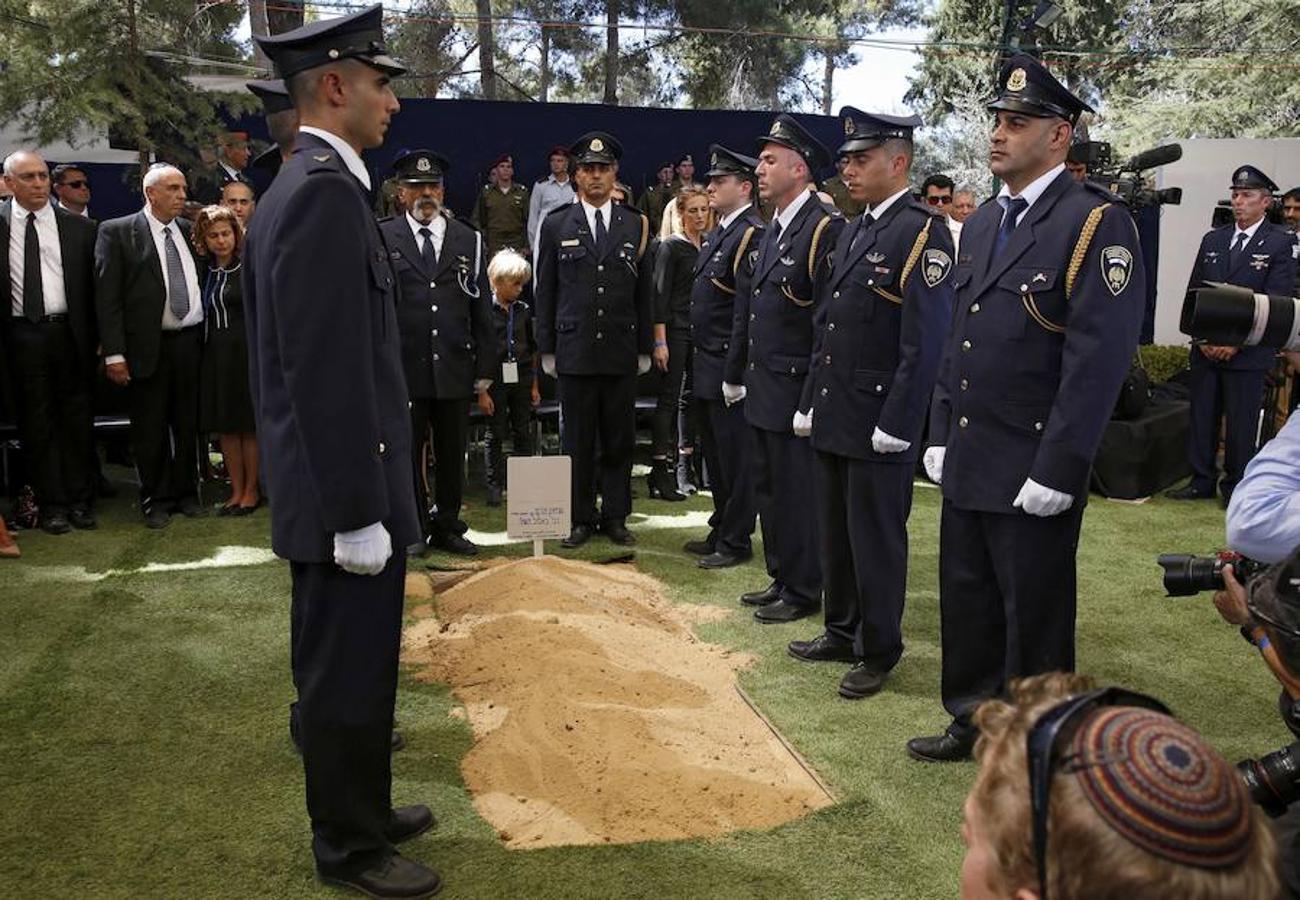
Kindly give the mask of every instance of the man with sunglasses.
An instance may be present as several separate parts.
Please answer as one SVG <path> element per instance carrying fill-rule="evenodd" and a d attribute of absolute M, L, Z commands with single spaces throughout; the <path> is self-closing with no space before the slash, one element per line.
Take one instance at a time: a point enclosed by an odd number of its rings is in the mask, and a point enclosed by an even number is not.
<path fill-rule="evenodd" d="M 1008 59 L 999 76 L 1000 95 L 988 106 L 995 116 L 990 139 L 990 170 L 1005 183 L 996 203 L 985 204 L 966 222 L 954 269 L 955 316 L 933 401 L 925 471 L 943 490 L 940 548 L 942 699 L 952 721 L 942 734 L 909 740 L 908 754 L 922 761 L 943 762 L 969 758 L 976 733 L 970 719 L 980 702 L 1002 693 L 1011 680 L 1040 672 L 1073 669 L 1076 598 L 1076 553 L 1092 460 L 1134 351 L 1144 308 L 1145 272 L 1134 224 L 1119 198 L 1094 185 L 1074 182 L 1064 165 L 1074 127 L 1086 107 L 1030 55 Z"/>
<path fill-rule="evenodd" d="M 1015 897 L 1020 900 L 1079 900 L 1096 897 L 1123 897 L 1129 900 L 1232 897 L 1236 900 L 1264 900 L 1278 896 L 1273 837 L 1232 766 L 1195 731 L 1174 719 L 1158 700 L 1118 688 L 1096 689 L 1088 678 L 1056 672 L 1013 683 L 1008 701 L 990 700 L 977 711 L 979 773 L 963 807 L 962 838 L 968 847 L 961 871 L 961 900 Z"/>
<path fill-rule="evenodd" d="M 90 219 L 88 208 L 91 196 L 89 181 L 85 171 L 72 164 L 59 164 L 51 171 L 52 187 L 58 206 L 75 215 Z"/>
<path fill-rule="evenodd" d="M 962 224 L 952 216 L 955 193 L 955 184 L 952 179 L 940 172 L 927 177 L 922 185 L 922 200 L 937 211 L 942 212 L 950 232 L 955 249 L 958 245 Z"/>

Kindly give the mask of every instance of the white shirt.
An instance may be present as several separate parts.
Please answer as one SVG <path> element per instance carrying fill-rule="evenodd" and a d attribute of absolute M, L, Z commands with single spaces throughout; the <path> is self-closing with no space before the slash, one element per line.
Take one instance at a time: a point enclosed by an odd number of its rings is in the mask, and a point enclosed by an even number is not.
<path fill-rule="evenodd" d="M 951 217 L 947 217 L 947 221 L 953 242 L 954 254 L 958 251 L 960 236 L 963 227 L 963 223 L 959 222 Z"/>
<path fill-rule="evenodd" d="M 721 218 L 719 224 L 719 231 L 724 230 L 747 210 L 751 208 L 752 203 L 746 203 Z"/>
<path fill-rule="evenodd" d="M 191 253 L 184 249 L 187 239 L 173 220 L 165 225 L 154 216 L 150 207 L 146 205 L 144 211 L 157 252 L 164 285 L 164 297 L 162 323 L 163 330 L 177 330 L 199 324 L 203 319 L 203 308 L 195 261 Z M 189 298 L 189 308 L 184 318 L 178 322 L 170 309 L 170 304 L 166 298 L 170 296 L 170 287 L 164 234 L 169 231 L 175 244 L 187 284 L 187 291 Z"/>
<path fill-rule="evenodd" d="M 418 232 L 423 228 L 428 228 L 431 233 L 431 238 L 436 256 L 440 259 L 447 226 L 445 216 L 438 215 L 427 225 L 419 222 L 407 211 L 406 216 L 408 225 L 411 229 L 417 248 L 422 251 L 424 239 Z"/>
<path fill-rule="evenodd" d="M 334 134 L 323 129 L 307 125 L 299 125 L 299 132 L 313 135 L 325 141 L 338 153 L 340 158 L 348 169 L 368 191 L 372 186 L 370 175 L 359 155 L 346 141 Z"/>
<path fill-rule="evenodd" d="M 596 235 L 595 216 L 597 211 L 601 212 L 602 220 L 607 233 L 610 226 L 612 210 L 613 205 L 612 200 L 607 200 L 604 205 L 598 208 L 590 205 L 585 201 L 580 201 L 594 240 Z"/>
<path fill-rule="evenodd" d="M 1244 229 L 1237 226 L 1234 220 L 1234 233 L 1229 245 L 1230 249 L 1237 244 L 1240 235 L 1245 234 L 1246 240 L 1242 246 L 1243 249 L 1248 246 L 1264 220 L 1264 217 L 1262 217 L 1252 225 Z M 42 236 L 42 244 L 44 240 Z"/>
<path fill-rule="evenodd" d="M 219 161 L 219 164 L 225 171 L 231 180 L 237 181 L 241 180 L 241 175 L 239 171 L 229 164 L 224 161 Z"/>
<path fill-rule="evenodd" d="M 48 201 L 41 209 L 35 210 L 37 239 L 39 246 L 44 315 L 66 314 L 68 310 L 56 216 L 53 206 Z M 23 290 L 27 221 L 30 211 L 25 209 L 15 200 L 11 205 L 9 249 L 9 261 L 11 285 L 12 315 L 23 316 Z"/>
<path fill-rule="evenodd" d="M 906 186 L 902 189 L 869 209 L 868 213 L 874 220 L 878 221 L 883 215 L 893 204 L 910 191 L 910 186 Z"/>
<path fill-rule="evenodd" d="M 1018 197 L 1025 200 L 1027 205 L 1016 220 L 1017 225 L 1021 222 L 1032 206 L 1059 174 L 1065 170 L 1065 166 L 1063 162 L 1031 182 L 1019 195 L 1013 195 L 1008 186 L 1004 183 L 997 197 L 997 202 L 1003 207 L 1004 213 L 1009 207 L 1009 200 Z"/>
<path fill-rule="evenodd" d="M 795 198 L 787 207 L 776 214 L 773 220 L 774 223 L 779 223 L 782 234 L 790 224 L 795 216 L 812 195 L 811 191 L 805 190 L 799 192 Z"/>

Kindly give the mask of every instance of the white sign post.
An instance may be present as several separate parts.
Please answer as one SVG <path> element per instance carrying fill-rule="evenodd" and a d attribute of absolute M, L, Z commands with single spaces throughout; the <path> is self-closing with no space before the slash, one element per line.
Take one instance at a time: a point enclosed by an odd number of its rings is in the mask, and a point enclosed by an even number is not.
<path fill-rule="evenodd" d="M 533 539 L 535 557 L 543 556 L 543 539 L 563 539 L 571 531 L 571 458 L 567 456 L 540 456 L 520 457 L 512 456 L 507 459 L 507 534 L 512 540 Z"/>

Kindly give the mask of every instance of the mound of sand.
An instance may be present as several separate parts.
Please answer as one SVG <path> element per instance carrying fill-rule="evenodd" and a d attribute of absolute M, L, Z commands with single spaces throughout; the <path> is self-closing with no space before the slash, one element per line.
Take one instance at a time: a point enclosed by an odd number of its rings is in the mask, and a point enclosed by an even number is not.
<path fill-rule="evenodd" d="M 736 829 L 767 829 L 832 803 L 828 794 L 737 691 L 735 672 L 749 661 L 693 637 L 686 615 L 662 597 L 654 580 L 626 567 L 604 566 L 549 557 L 516 561 L 481 571 L 437 596 L 437 618 L 418 618 L 406 631 L 404 657 L 425 678 L 449 684 L 464 707 L 476 741 L 461 767 L 477 808 L 510 847 L 667 840 L 719 835 Z"/>

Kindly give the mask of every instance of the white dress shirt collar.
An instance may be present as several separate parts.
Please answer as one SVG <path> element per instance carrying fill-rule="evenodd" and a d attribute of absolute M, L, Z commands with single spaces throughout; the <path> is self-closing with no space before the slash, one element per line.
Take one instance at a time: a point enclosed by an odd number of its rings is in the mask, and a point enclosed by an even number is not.
<path fill-rule="evenodd" d="M 1023 189 L 1019 194 L 1013 195 L 1008 186 L 1004 183 L 998 195 L 997 201 L 1005 211 L 1008 207 L 1010 198 L 1018 197 L 1025 200 L 1027 205 L 1017 221 L 1018 224 L 1055 179 L 1065 170 L 1065 166 L 1062 162 L 1036 179 Z"/>
<path fill-rule="evenodd" d="M 611 199 L 607 199 L 601 207 L 596 207 L 592 206 L 584 200 L 580 200 L 581 205 L 589 228 L 594 239 L 596 233 L 595 224 L 595 215 L 598 210 L 601 214 L 603 223 L 607 233 L 611 225 L 611 220 L 613 203 Z"/>
<path fill-rule="evenodd" d="M 422 223 L 408 212 L 405 216 L 414 238 L 418 247 L 422 249 L 422 237 L 419 233 L 420 229 L 426 228 L 430 230 L 435 250 L 440 253 L 447 226 L 445 217 L 437 214 L 428 225 Z"/>
<path fill-rule="evenodd" d="M 721 218 L 719 224 L 719 229 L 724 230 L 728 227 L 747 210 L 752 207 L 752 203 L 746 203 Z"/>
<path fill-rule="evenodd" d="M 314 126 L 300 125 L 299 132 L 313 135 L 326 142 L 337 152 L 347 168 L 368 191 L 372 186 L 370 174 L 358 153 L 345 141 L 340 137 L 328 131 Z"/>
<path fill-rule="evenodd" d="M 808 190 L 800 191 L 795 198 L 785 209 L 780 211 L 774 218 L 774 222 L 779 223 L 781 231 L 784 232 L 805 203 L 812 197 L 812 192 Z"/>
<path fill-rule="evenodd" d="M 1230 248 L 1237 240 L 1238 235 L 1244 233 L 1246 237 L 1247 246 L 1253 238 L 1263 222 L 1265 217 L 1262 217 L 1252 225 L 1246 228 L 1240 228 L 1234 220 L 1233 227 L 1234 231 Z"/>
<path fill-rule="evenodd" d="M 151 232 L 157 234 L 166 229 L 172 229 L 173 240 L 179 240 L 182 236 L 179 231 L 175 226 L 175 218 L 167 223 L 161 222 L 154 214 L 150 205 L 146 204 L 143 209 L 144 214 L 150 226 Z"/>
<path fill-rule="evenodd" d="M 869 209 L 869 215 L 878 222 L 881 217 L 893 204 L 910 191 L 910 184 L 899 191 Z"/>

